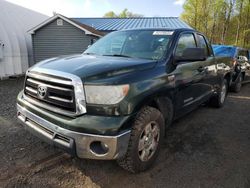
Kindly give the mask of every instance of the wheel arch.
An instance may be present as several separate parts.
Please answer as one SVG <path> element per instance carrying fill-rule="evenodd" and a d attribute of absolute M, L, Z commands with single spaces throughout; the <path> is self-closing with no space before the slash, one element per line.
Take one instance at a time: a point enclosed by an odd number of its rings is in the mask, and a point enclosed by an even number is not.
<path fill-rule="evenodd" d="M 165 126 L 168 127 L 171 123 L 173 119 L 174 115 L 174 96 L 172 92 L 170 92 L 170 93 L 162 95 L 155 95 L 147 97 L 139 104 L 136 107 L 137 111 L 141 109 L 144 106 L 148 106 L 153 107 L 160 111 L 162 114 L 165 120 Z"/>
<path fill-rule="evenodd" d="M 135 119 L 137 114 L 143 107 L 147 106 L 155 108 L 161 112 L 164 118 L 165 122 L 165 128 L 167 128 L 171 123 L 174 117 L 174 103 L 175 99 L 174 97 L 174 93 L 171 89 L 170 91 L 166 93 L 158 92 L 160 93 L 155 92 L 152 94 L 145 97 L 133 107 L 133 110 L 129 113 L 133 114 L 128 120 L 128 121 L 121 126 L 119 130 L 125 130 L 130 129 L 132 124 Z"/>

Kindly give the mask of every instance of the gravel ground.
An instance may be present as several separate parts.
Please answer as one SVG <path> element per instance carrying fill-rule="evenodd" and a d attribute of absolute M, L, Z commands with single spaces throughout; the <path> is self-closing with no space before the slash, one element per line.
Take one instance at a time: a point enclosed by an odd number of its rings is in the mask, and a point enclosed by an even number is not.
<path fill-rule="evenodd" d="M 175 122 L 168 132 L 167 137 L 164 142 L 160 155 L 155 164 L 151 169 L 143 173 L 134 175 L 127 172 L 118 167 L 114 161 L 105 161 L 83 160 L 72 158 L 64 152 L 49 145 L 41 141 L 24 130 L 16 121 L 15 99 L 18 92 L 22 89 L 23 83 L 23 78 L 19 78 L 4 81 L 0 81 L 0 180 L 0 187 L 109 187 L 166 187 L 170 188 L 181 187 L 207 187 L 246 188 L 250 187 L 250 85 L 245 85 L 239 94 L 229 94 L 228 98 L 225 105 L 222 109 L 216 109 L 205 107 L 201 107 L 188 115 Z"/>

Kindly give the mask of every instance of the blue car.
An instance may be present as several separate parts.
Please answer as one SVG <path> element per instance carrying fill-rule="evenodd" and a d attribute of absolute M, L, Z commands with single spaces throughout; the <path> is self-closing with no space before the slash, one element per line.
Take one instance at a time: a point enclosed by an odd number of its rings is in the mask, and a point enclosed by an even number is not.
<path fill-rule="evenodd" d="M 231 90 L 235 92 L 239 92 L 243 83 L 248 82 L 250 81 L 250 51 L 246 49 L 240 47 L 227 45 L 212 45 L 212 46 L 215 56 L 220 57 L 229 57 L 232 59 L 232 63 L 234 64 L 235 69 L 233 77 L 233 83 L 231 87 Z"/>

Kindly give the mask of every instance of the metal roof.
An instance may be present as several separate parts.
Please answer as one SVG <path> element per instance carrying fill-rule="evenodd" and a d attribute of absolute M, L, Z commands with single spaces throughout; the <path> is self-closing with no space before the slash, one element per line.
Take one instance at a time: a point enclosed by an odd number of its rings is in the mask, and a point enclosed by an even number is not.
<path fill-rule="evenodd" d="M 96 30 L 103 31 L 111 31 L 127 29 L 146 28 L 166 28 L 170 29 L 187 28 L 191 28 L 191 27 L 177 17 L 141 17 L 137 18 L 70 18 L 80 23 L 87 25 L 96 29 Z"/>

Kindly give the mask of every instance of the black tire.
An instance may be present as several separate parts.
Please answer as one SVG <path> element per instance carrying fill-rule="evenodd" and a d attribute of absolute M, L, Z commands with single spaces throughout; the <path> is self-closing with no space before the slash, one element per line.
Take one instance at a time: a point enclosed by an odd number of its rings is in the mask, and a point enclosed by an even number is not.
<path fill-rule="evenodd" d="M 159 154 L 160 146 L 164 137 L 164 120 L 163 116 L 160 111 L 155 108 L 147 106 L 143 107 L 137 115 L 133 123 L 129 142 L 127 151 L 125 155 L 121 158 L 117 160 L 118 164 L 123 168 L 128 171 L 134 173 L 142 172 L 151 167 L 151 166 L 154 162 Z M 147 160 L 146 161 L 142 161 L 139 148 L 139 141 L 141 141 L 146 135 L 143 136 L 142 134 L 145 133 L 146 128 L 151 122 L 155 122 L 155 125 L 152 126 L 158 126 L 159 135 L 157 136 L 158 144 L 154 145 L 156 146 L 152 153 L 151 152 L 151 157 Z M 155 139 L 154 135 L 153 137 L 153 141 Z M 145 142 L 144 145 L 146 145 Z"/>
<path fill-rule="evenodd" d="M 242 85 L 243 77 L 244 76 L 240 73 L 239 77 L 236 83 L 235 83 L 231 86 L 230 90 L 236 93 L 239 93 L 241 89 Z"/>
<path fill-rule="evenodd" d="M 209 102 L 210 106 L 218 108 L 224 107 L 223 106 L 225 102 L 226 97 L 228 92 L 228 83 L 227 79 L 224 79 L 221 85 L 220 90 L 219 90 L 217 95 L 211 98 Z M 223 88 L 225 87 L 225 95 L 221 92 L 224 92 Z M 221 99 L 224 98 L 223 100 Z"/>

